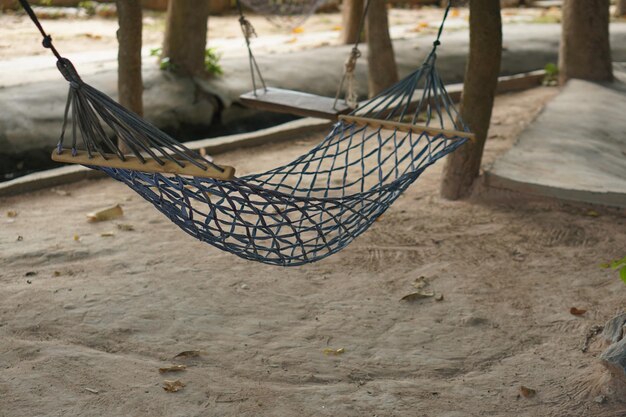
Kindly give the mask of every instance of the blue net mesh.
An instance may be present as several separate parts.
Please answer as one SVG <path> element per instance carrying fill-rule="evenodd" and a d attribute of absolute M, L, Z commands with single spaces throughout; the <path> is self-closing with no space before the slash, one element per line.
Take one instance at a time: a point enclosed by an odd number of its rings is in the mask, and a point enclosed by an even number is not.
<path fill-rule="evenodd" d="M 467 128 L 460 119 L 434 66 L 435 58 L 433 53 L 422 67 L 354 112 L 354 116 L 405 122 L 443 129 L 461 131 L 457 134 L 441 133 L 428 129 L 403 131 L 397 128 L 356 123 L 350 120 L 339 120 L 320 144 L 292 162 L 266 172 L 225 181 L 165 174 L 151 174 L 127 170 L 97 167 L 112 177 L 126 184 L 151 203 L 182 229 L 196 238 L 246 259 L 284 266 L 294 266 L 316 261 L 339 251 L 367 229 L 426 168 L 467 141 Z"/>

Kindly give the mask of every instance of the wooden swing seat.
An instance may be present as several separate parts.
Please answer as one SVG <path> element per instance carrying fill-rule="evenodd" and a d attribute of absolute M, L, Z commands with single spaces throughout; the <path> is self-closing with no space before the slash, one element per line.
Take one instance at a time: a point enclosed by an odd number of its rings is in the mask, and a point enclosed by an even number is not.
<path fill-rule="evenodd" d="M 241 103 L 250 108 L 280 113 L 285 113 L 300 116 L 321 118 L 336 121 L 339 115 L 349 113 L 352 109 L 345 104 L 342 100 L 338 101 L 334 108 L 335 99 L 297 91 L 275 88 L 261 88 L 241 95 L 240 98 Z"/>
<path fill-rule="evenodd" d="M 166 173 L 224 180 L 228 180 L 233 178 L 235 173 L 235 168 L 228 166 L 220 166 L 223 170 L 223 172 L 209 165 L 205 170 L 187 161 L 182 161 L 186 166 L 182 167 L 173 161 L 161 158 L 164 163 L 161 165 L 154 158 L 145 157 L 145 162 L 134 156 L 125 155 L 125 162 L 114 154 L 105 154 L 106 158 L 97 153 L 92 153 L 91 158 L 86 151 L 77 151 L 75 156 L 72 156 L 72 151 L 68 149 L 63 149 L 60 154 L 56 150 L 52 152 L 52 159 L 58 162 L 79 164 L 89 166 L 96 166 L 125 169 L 143 172 L 158 173 Z"/>

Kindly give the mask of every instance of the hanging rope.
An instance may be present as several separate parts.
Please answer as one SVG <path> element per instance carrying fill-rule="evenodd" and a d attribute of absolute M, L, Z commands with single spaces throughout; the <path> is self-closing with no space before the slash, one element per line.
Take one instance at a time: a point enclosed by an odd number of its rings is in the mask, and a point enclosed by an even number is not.
<path fill-rule="evenodd" d="M 365 27 L 365 21 L 369 10 L 370 0 L 366 0 L 365 6 L 360 20 L 356 40 L 348 58 L 344 64 L 344 70 L 335 97 L 333 107 L 335 110 L 339 99 L 342 92 L 344 92 L 344 101 L 351 109 L 355 109 L 358 105 L 358 92 L 355 74 L 357 61 L 362 55 L 358 47 L 359 47 L 361 36 Z"/>
<path fill-rule="evenodd" d="M 242 6 L 239 0 L 236 0 L 237 7 L 239 15 L 240 15 L 239 20 L 242 32 L 244 36 L 248 54 L 250 70 L 253 88 L 253 94 L 257 97 L 256 76 L 258 76 L 264 91 L 267 91 L 267 87 L 264 79 L 255 57 L 252 51 L 251 44 L 251 38 L 258 36 L 252 24 L 244 15 Z"/>

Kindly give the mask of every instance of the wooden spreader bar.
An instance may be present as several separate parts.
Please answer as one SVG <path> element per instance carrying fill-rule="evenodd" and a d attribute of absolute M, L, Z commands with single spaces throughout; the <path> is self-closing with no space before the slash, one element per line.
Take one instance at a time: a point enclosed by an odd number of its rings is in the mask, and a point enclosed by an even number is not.
<path fill-rule="evenodd" d="M 339 120 L 349 123 L 353 123 L 360 126 L 368 126 L 374 128 L 381 128 L 389 130 L 396 130 L 405 132 L 426 133 L 433 135 L 443 135 L 447 138 L 454 138 L 458 137 L 463 138 L 467 138 L 472 141 L 475 141 L 475 134 L 469 132 L 454 130 L 436 128 L 428 126 L 397 122 L 389 120 L 382 120 L 349 115 L 340 115 Z"/>
<path fill-rule="evenodd" d="M 240 98 L 241 103 L 250 108 L 280 113 L 285 113 L 300 116 L 321 118 L 336 121 L 339 114 L 348 114 L 351 110 L 342 100 L 338 100 L 335 108 L 335 99 L 297 91 L 274 88 L 262 88 L 241 95 Z"/>
<path fill-rule="evenodd" d="M 122 161 L 116 154 L 105 154 L 107 159 L 103 158 L 99 153 L 93 153 L 91 159 L 86 151 L 77 151 L 76 156 L 72 156 L 72 151 L 68 149 L 63 149 L 59 154 L 56 149 L 52 154 L 52 159 L 57 162 L 70 163 L 92 166 L 98 166 L 154 173 L 166 173 L 223 180 L 228 180 L 233 178 L 235 173 L 235 168 L 228 166 L 219 166 L 224 170 L 223 172 L 209 165 L 205 170 L 187 161 L 180 161 L 186 166 L 182 167 L 172 161 L 162 158 L 164 164 L 162 165 L 152 158 L 146 157 L 144 162 L 134 156 L 125 156 L 126 161 Z"/>

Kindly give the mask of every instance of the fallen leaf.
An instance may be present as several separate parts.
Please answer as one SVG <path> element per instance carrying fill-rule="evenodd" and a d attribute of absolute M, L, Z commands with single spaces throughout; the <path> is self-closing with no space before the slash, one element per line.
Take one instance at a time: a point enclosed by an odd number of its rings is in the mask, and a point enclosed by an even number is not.
<path fill-rule="evenodd" d="M 415 301 L 421 299 L 432 297 L 435 295 L 434 292 L 430 291 L 419 291 L 408 294 L 401 298 L 402 301 Z"/>
<path fill-rule="evenodd" d="M 536 394 L 536 390 L 523 386 L 520 387 L 520 392 L 523 397 L 527 398 L 531 398 L 535 396 Z"/>
<path fill-rule="evenodd" d="M 122 231 L 134 231 L 135 229 L 133 225 L 131 224 L 126 224 L 120 223 L 122 224 L 117 224 L 117 228 Z"/>
<path fill-rule="evenodd" d="M 97 222 L 111 220 L 123 216 L 123 211 L 120 205 L 118 204 L 111 207 L 87 214 L 88 222 Z"/>
<path fill-rule="evenodd" d="M 585 309 L 579 309 L 575 307 L 571 307 L 570 312 L 572 315 L 579 316 L 585 314 L 587 310 Z"/>
<path fill-rule="evenodd" d="M 458 17 L 460 14 L 460 10 L 455 8 L 450 11 L 450 16 L 453 17 Z"/>
<path fill-rule="evenodd" d="M 29 271 L 25 273 L 25 275 L 26 277 L 35 276 L 37 275 L 37 272 L 35 271 Z"/>
<path fill-rule="evenodd" d="M 53 275 L 56 277 L 59 277 L 61 274 L 61 272 L 59 271 L 54 271 Z"/>
<path fill-rule="evenodd" d="M 159 367 L 159 372 L 161 373 L 174 372 L 178 372 L 186 369 L 186 365 L 171 365 L 171 366 L 160 368 Z"/>
<path fill-rule="evenodd" d="M 114 232 L 108 231 L 110 232 L 105 232 L 100 234 L 101 237 L 113 237 L 115 235 Z"/>
<path fill-rule="evenodd" d="M 84 389 L 89 392 L 94 394 L 98 394 L 100 392 L 94 389 L 85 387 Z"/>
<path fill-rule="evenodd" d="M 164 380 L 163 383 L 163 389 L 168 392 L 177 392 L 182 389 L 185 385 L 184 383 L 179 380 Z"/>
<path fill-rule="evenodd" d="M 424 288 L 430 284 L 424 276 L 420 276 L 414 280 L 413 285 L 416 289 L 420 289 Z"/>
<path fill-rule="evenodd" d="M 343 27 L 340 25 L 336 25 L 331 28 L 332 31 L 339 31 L 343 30 Z"/>
<path fill-rule="evenodd" d="M 19 212 L 12 210 L 10 210 L 6 212 L 7 217 L 12 218 L 13 218 L 17 217 L 18 213 Z"/>
<path fill-rule="evenodd" d="M 329 348 L 325 348 L 322 352 L 326 355 L 332 355 L 337 356 L 342 354 L 346 351 L 345 350 L 344 348 L 335 349 Z"/>
<path fill-rule="evenodd" d="M 71 193 L 69 191 L 58 189 L 52 189 L 53 192 L 60 196 L 71 196 Z"/>
<path fill-rule="evenodd" d="M 80 236 L 78 234 L 74 234 L 73 239 L 75 241 L 80 241 Z"/>
<path fill-rule="evenodd" d="M 304 28 L 300 26 L 296 27 L 292 29 L 292 33 L 299 34 L 304 32 Z"/>
<path fill-rule="evenodd" d="M 179 358 L 193 358 L 201 356 L 201 351 L 195 350 L 191 350 L 189 351 L 184 351 L 174 356 L 174 359 Z"/>
<path fill-rule="evenodd" d="M 587 216 L 594 217 L 599 217 L 600 215 L 597 211 L 593 210 L 589 210 L 585 213 Z"/>

